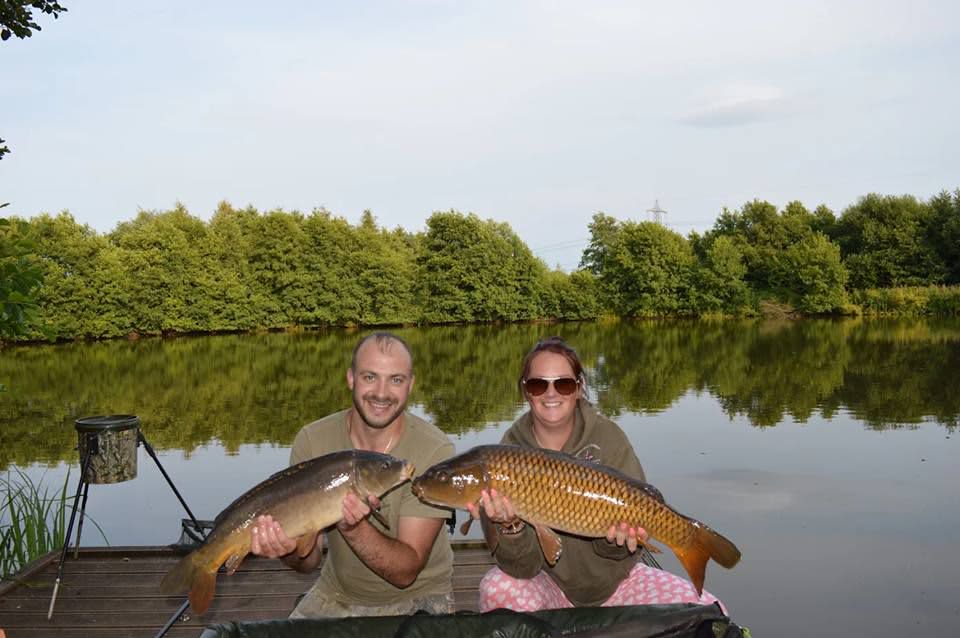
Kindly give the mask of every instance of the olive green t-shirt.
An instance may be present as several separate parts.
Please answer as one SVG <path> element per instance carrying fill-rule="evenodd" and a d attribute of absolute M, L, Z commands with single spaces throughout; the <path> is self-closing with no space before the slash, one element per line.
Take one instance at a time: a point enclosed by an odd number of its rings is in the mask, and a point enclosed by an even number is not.
<path fill-rule="evenodd" d="M 410 598 L 449 593 L 452 589 L 453 554 L 447 532 L 443 528 L 438 534 L 426 564 L 414 583 L 403 589 L 395 587 L 367 567 L 356 555 L 336 528 L 332 527 L 326 533 L 328 550 L 318 583 L 326 594 L 346 604 L 376 605 Z M 413 464 L 417 475 L 436 463 L 450 458 L 454 452 L 454 446 L 443 432 L 424 420 L 406 412 L 404 432 L 389 453 Z M 304 426 L 294 440 L 290 457 L 291 465 L 325 454 L 353 448 L 349 435 L 346 409 Z M 451 512 L 424 504 L 412 492 L 408 482 L 382 497 L 380 513 L 389 524 L 388 530 L 372 517 L 367 520 L 388 537 L 397 538 L 400 517 L 448 518 Z"/>

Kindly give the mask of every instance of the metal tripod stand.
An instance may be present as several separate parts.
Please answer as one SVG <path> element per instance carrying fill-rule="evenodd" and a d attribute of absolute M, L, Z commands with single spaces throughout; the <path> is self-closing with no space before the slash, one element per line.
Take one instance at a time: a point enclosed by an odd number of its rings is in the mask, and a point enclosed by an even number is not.
<path fill-rule="evenodd" d="M 130 415 L 78 418 L 76 425 L 81 438 L 79 448 L 81 452 L 81 472 L 74 498 L 70 519 L 65 532 L 64 542 L 57 568 L 57 574 L 47 615 L 48 621 L 52 616 L 62 578 L 73 529 L 79 511 L 79 520 L 73 558 L 78 558 L 84 515 L 89 493 L 90 482 L 88 473 L 95 457 L 101 453 L 100 434 L 106 431 L 122 431 L 136 428 L 136 447 L 142 446 L 153 460 L 196 528 L 203 535 L 203 529 L 162 465 L 154 450 L 140 430 L 138 417 Z M 180 609 L 157 636 L 163 636 L 186 608 L 189 603 L 185 601 Z M 128 480 L 122 476 L 120 480 Z"/>

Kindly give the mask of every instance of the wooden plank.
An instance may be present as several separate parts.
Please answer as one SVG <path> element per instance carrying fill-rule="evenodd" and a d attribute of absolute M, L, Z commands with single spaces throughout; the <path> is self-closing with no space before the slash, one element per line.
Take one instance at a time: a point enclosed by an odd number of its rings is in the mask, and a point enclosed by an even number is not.
<path fill-rule="evenodd" d="M 106 638 L 154 636 L 183 602 L 183 597 L 159 595 L 159 581 L 182 555 L 167 547 L 115 547 L 111 548 L 81 548 L 79 560 L 67 559 L 53 619 L 46 619 L 59 553 L 53 552 L 33 562 L 21 573 L 18 581 L 5 583 L 0 594 L 0 627 L 14 630 L 9 638 L 45 636 L 68 638 L 79 636 L 102 636 Z M 314 583 L 319 573 L 301 574 L 280 565 L 277 561 L 250 557 L 235 575 L 218 577 L 217 592 L 210 609 L 202 618 L 184 614 L 167 635 L 173 638 L 195 637 L 209 624 L 234 620 L 262 620 L 286 617 L 300 595 Z M 454 593 L 456 609 L 476 611 L 478 583 L 493 562 L 482 542 L 455 543 Z"/>
<path fill-rule="evenodd" d="M 49 552 L 49 553 L 36 559 L 23 568 L 22 570 L 9 581 L 0 582 L 0 597 L 20 587 L 23 582 L 28 581 L 47 569 L 48 565 L 52 561 L 55 566 L 59 558 L 59 552 Z"/>

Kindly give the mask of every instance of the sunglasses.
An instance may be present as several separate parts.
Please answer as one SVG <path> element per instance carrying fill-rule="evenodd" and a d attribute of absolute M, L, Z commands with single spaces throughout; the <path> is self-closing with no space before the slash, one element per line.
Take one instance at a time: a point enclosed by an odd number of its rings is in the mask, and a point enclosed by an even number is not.
<path fill-rule="evenodd" d="M 576 379 L 571 377 L 544 377 L 542 378 L 530 378 L 523 380 L 523 386 L 527 393 L 532 396 L 539 396 L 544 394 L 552 383 L 557 393 L 568 396 L 575 393 L 580 382 Z"/>

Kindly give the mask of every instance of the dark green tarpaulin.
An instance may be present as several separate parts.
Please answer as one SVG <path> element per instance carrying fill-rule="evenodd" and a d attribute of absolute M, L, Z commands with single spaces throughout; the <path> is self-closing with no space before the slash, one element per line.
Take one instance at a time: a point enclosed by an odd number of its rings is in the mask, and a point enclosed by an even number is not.
<path fill-rule="evenodd" d="M 541 638 L 563 636 L 579 638 L 594 638 L 602 636 L 641 638 L 740 638 L 746 635 L 715 605 L 674 604 L 597 608 L 580 608 L 521 613 L 498 609 L 484 614 L 462 613 L 439 616 L 422 615 L 336 619 L 308 619 L 226 623 L 208 627 L 200 638 L 291 638 L 296 637 L 351 638 L 385 638 L 390 637 L 419 638 L 457 638 L 500 637 Z"/>

